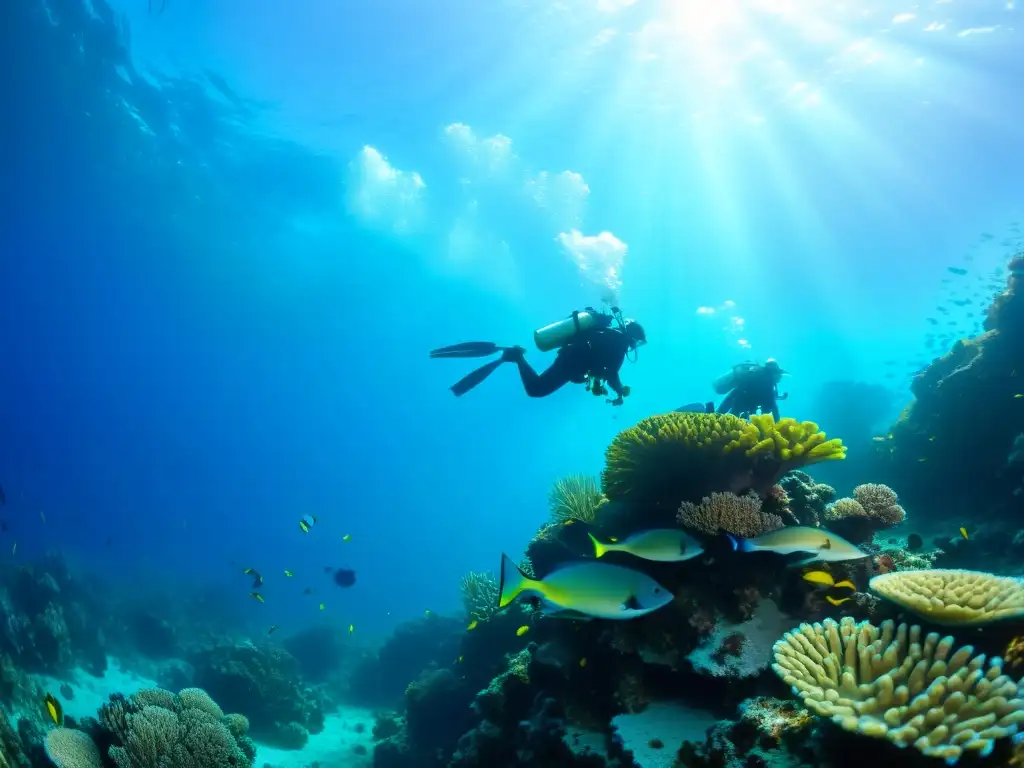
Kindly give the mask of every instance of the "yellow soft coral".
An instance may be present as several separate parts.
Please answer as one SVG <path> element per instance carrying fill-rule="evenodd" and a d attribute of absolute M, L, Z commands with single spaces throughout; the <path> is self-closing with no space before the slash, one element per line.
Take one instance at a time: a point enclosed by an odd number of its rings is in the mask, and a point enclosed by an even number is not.
<path fill-rule="evenodd" d="M 984 572 L 950 569 L 930 569 L 913 571 L 899 571 L 876 576 L 869 581 L 871 590 L 901 607 L 937 624 L 960 626 L 977 626 L 1008 619 L 1024 618 L 1024 584 L 1020 579 L 998 576 Z"/>
<path fill-rule="evenodd" d="M 933 633 L 924 635 L 919 627 L 885 621 L 879 627 L 847 617 L 838 623 L 829 618 L 818 624 L 802 624 L 774 644 L 774 670 L 812 712 L 828 718 L 847 731 L 885 739 L 901 747 L 911 746 L 925 755 L 943 759 L 952 766 L 965 752 L 987 757 L 997 739 L 1013 737 L 1024 724 L 1024 703 L 1021 686 L 1002 673 L 999 659 L 988 661 L 967 645 L 954 651 L 954 639 Z"/>
<path fill-rule="evenodd" d="M 728 414 L 673 413 L 649 417 L 618 434 L 606 451 L 606 464 L 602 477 L 603 491 L 610 500 L 676 506 L 684 500 L 697 500 L 714 491 L 765 491 L 784 473 L 815 462 L 845 458 L 845 449 L 839 439 L 828 440 L 813 422 L 801 422 L 788 418 L 776 422 L 770 414 L 752 417 L 750 422 Z"/>

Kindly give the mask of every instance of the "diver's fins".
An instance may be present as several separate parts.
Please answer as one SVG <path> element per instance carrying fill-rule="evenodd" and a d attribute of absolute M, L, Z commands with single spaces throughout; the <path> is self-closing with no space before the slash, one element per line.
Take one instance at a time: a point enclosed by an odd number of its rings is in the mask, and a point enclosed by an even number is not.
<path fill-rule="evenodd" d="M 470 358 L 487 357 L 505 350 L 493 342 L 468 342 L 431 350 L 429 357 L 434 359 L 441 358 Z"/>
<path fill-rule="evenodd" d="M 691 404 L 684 405 L 676 409 L 675 412 L 686 413 L 706 413 L 706 407 L 704 403 L 689 403 Z"/>
<path fill-rule="evenodd" d="M 466 376 L 451 387 L 452 391 L 456 397 L 460 397 L 481 383 L 487 378 L 505 362 L 504 358 L 500 358 L 472 371 Z"/>

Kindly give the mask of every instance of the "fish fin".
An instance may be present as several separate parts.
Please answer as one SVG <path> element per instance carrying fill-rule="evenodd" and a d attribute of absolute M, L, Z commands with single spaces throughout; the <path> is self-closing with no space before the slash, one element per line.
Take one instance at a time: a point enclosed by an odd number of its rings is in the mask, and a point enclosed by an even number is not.
<path fill-rule="evenodd" d="M 724 535 L 730 544 L 733 551 L 748 553 L 756 550 L 756 546 L 751 541 L 724 531 Z"/>
<path fill-rule="evenodd" d="M 820 559 L 820 555 L 816 553 L 799 552 L 791 554 L 797 554 L 801 556 L 800 559 L 789 562 L 786 565 L 787 568 L 794 568 L 809 564 L 817 561 Z"/>
<path fill-rule="evenodd" d="M 593 617 L 574 610 L 566 609 L 562 609 L 550 603 L 552 611 L 543 613 L 543 618 L 566 620 L 589 621 L 593 620 Z"/>
<path fill-rule="evenodd" d="M 513 601 L 518 595 L 527 590 L 535 588 L 538 583 L 525 575 L 512 559 L 503 552 L 500 571 L 499 598 L 498 608 L 503 608 Z"/>
<path fill-rule="evenodd" d="M 595 553 L 595 558 L 600 558 L 605 554 L 611 550 L 611 546 L 601 543 L 595 536 L 588 531 L 587 534 L 594 546 Z"/>

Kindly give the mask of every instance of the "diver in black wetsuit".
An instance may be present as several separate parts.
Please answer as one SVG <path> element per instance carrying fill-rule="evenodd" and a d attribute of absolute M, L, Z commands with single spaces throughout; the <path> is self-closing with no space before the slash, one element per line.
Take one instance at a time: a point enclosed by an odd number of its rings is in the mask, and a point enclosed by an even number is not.
<path fill-rule="evenodd" d="M 721 394 L 728 392 L 717 409 L 718 414 L 728 413 L 746 418 L 760 409 L 762 413 L 771 413 L 775 419 L 779 420 L 778 400 L 786 400 L 788 393 L 779 394 L 778 385 L 785 372 L 774 359 L 769 359 L 763 366 L 755 363 L 749 363 L 736 366 L 731 374 L 716 382 L 716 390 Z"/>
<path fill-rule="evenodd" d="M 589 391 L 598 396 L 608 393 L 605 383 L 618 395 L 609 403 L 620 406 L 631 390 L 622 383 L 618 372 L 628 355 L 646 342 L 645 332 L 638 322 L 625 319 L 614 309 L 612 316 L 589 309 L 584 312 L 576 312 L 569 318 L 537 331 L 534 336 L 537 346 L 543 351 L 558 348 L 556 360 L 539 375 L 525 359 L 525 349 L 519 346 L 501 347 L 489 342 L 470 342 L 434 350 L 430 354 L 431 358 L 459 358 L 488 356 L 500 352 L 502 357 L 474 371 L 451 387 L 455 396 L 461 396 L 482 382 L 504 362 L 514 362 L 517 366 L 526 394 L 531 397 L 546 397 L 569 383 L 586 384 Z"/>

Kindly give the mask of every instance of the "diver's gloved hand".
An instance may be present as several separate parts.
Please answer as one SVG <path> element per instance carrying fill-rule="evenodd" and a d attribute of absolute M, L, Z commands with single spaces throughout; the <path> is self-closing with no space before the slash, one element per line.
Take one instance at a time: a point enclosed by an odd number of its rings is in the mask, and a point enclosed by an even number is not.
<path fill-rule="evenodd" d="M 526 348 L 519 346 L 515 346 L 513 347 L 507 348 L 503 351 L 501 359 L 504 362 L 517 362 L 525 357 Z"/>
<path fill-rule="evenodd" d="M 623 397 L 629 396 L 631 392 L 631 387 L 623 385 L 621 389 L 620 395 L 620 399 Z"/>
<path fill-rule="evenodd" d="M 788 397 L 788 392 L 778 395 L 777 399 L 780 400 L 786 400 Z"/>
<path fill-rule="evenodd" d="M 619 395 L 616 399 L 608 399 L 607 402 L 614 406 L 620 406 L 624 404 L 623 396 Z"/>

